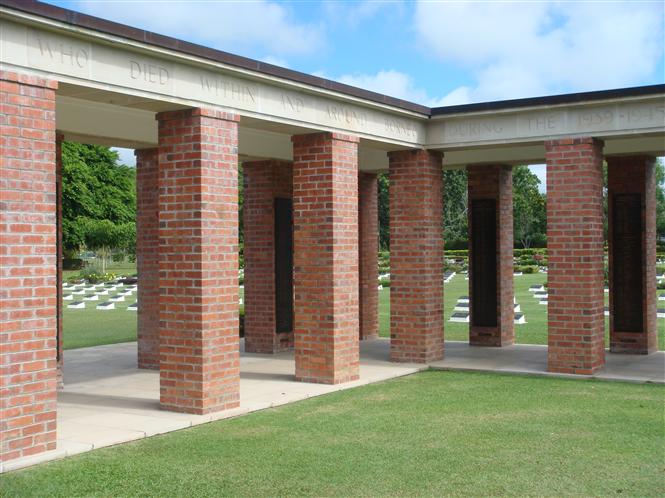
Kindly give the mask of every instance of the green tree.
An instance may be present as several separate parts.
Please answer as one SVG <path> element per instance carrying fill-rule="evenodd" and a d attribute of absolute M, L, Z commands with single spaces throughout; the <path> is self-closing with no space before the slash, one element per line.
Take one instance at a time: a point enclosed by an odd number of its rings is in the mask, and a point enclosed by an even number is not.
<path fill-rule="evenodd" d="M 109 220 L 87 219 L 84 224 L 85 228 L 84 238 L 86 247 L 94 251 L 101 260 L 101 271 L 106 273 L 107 263 L 111 256 L 112 249 L 119 247 L 122 243 L 122 235 L 120 227 Z"/>
<path fill-rule="evenodd" d="M 535 240 L 544 240 L 546 229 L 546 197 L 539 192 L 540 179 L 526 166 L 515 166 L 513 170 L 513 205 L 514 227 L 514 238 L 516 243 L 523 248 L 529 248 Z"/>
<path fill-rule="evenodd" d="M 62 180 L 63 246 L 66 253 L 78 252 L 84 246 L 88 246 L 89 220 L 106 220 L 115 225 L 134 224 L 136 215 L 136 204 L 135 169 L 118 163 L 118 154 L 106 147 L 68 142 L 63 142 L 62 148 L 63 176 Z M 129 249 L 135 245 L 135 241 L 126 245 Z"/>
<path fill-rule="evenodd" d="M 665 237 L 665 166 L 662 160 L 658 159 L 656 166 L 656 230 L 658 238 L 662 238 Z"/>
<path fill-rule="evenodd" d="M 457 170 L 444 170 L 444 186 L 443 193 L 444 213 L 443 218 L 445 243 L 447 249 L 458 249 L 468 247 L 468 177 L 465 169 Z"/>

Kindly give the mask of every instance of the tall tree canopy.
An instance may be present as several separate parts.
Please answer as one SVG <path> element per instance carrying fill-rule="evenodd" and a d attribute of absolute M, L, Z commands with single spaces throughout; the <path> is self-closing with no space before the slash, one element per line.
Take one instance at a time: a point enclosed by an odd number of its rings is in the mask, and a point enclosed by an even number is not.
<path fill-rule="evenodd" d="M 514 227 L 514 237 L 516 244 L 524 248 L 529 248 L 535 243 L 541 245 L 545 242 L 546 226 L 546 196 L 539 191 L 540 179 L 526 166 L 515 166 L 513 170 L 513 205 Z"/>
<path fill-rule="evenodd" d="M 120 226 L 135 223 L 136 205 L 135 169 L 118 163 L 118 154 L 106 147 L 68 142 L 62 142 L 62 158 L 63 168 L 62 177 L 63 245 L 66 252 L 75 252 L 91 241 L 93 227 L 99 228 L 99 224 L 92 224 L 89 220 L 105 220 L 114 225 Z M 125 234 L 132 234 L 132 226 L 127 226 L 122 229 Z M 131 247 L 133 242 L 122 241 L 124 246 Z"/>
<path fill-rule="evenodd" d="M 665 238 L 665 166 L 660 158 L 656 165 L 656 205 L 657 213 L 656 230 L 659 238 Z"/>
<path fill-rule="evenodd" d="M 444 215 L 443 219 L 444 227 L 444 235 L 445 245 L 447 249 L 458 249 L 465 248 L 468 244 L 468 178 L 466 170 L 462 169 L 458 170 L 444 170 L 444 190 L 443 194 L 444 210 Z"/>

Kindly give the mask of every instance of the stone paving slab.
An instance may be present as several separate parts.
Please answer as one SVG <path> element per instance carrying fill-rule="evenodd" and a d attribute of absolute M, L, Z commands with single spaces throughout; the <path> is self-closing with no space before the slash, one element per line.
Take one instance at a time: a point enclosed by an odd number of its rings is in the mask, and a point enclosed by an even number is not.
<path fill-rule="evenodd" d="M 558 374 L 547 371 L 547 345 L 526 345 L 522 344 L 499 348 L 470 346 L 465 342 L 447 341 L 445 345 L 445 359 L 431 363 L 430 368 L 445 370 L 496 372 L 574 378 L 593 378 L 597 379 L 630 382 L 647 382 L 665 384 L 665 352 L 661 351 L 648 355 L 613 354 L 606 350 L 606 365 L 602 370 L 593 375 Z"/>
<path fill-rule="evenodd" d="M 296 382 L 294 376 L 294 352 L 285 352 L 272 355 L 246 354 L 241 340 L 241 357 L 240 408 L 200 416 L 161 410 L 159 403 L 159 372 L 152 370 L 140 370 L 136 367 L 137 355 L 137 343 L 126 343 L 65 351 L 64 366 L 64 389 L 58 393 L 58 446 L 56 450 L 33 457 L 7 462 L 0 471 L 9 471 L 95 449 L 155 435 L 282 405 L 333 392 L 414 373 L 427 367 L 423 365 L 389 363 L 388 358 L 388 340 L 366 341 L 361 346 L 360 380 L 340 385 L 328 385 Z"/>

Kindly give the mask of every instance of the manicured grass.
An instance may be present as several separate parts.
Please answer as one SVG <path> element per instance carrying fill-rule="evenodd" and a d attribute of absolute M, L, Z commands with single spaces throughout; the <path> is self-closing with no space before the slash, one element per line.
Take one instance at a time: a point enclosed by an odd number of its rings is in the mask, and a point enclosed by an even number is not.
<path fill-rule="evenodd" d="M 95 310 L 97 304 L 108 300 L 108 296 L 99 296 L 99 301 L 86 302 L 86 309 L 69 309 L 65 306 L 73 301 L 64 301 L 63 318 L 63 333 L 64 349 L 71 349 L 133 341 L 137 341 L 137 312 L 126 311 L 127 306 L 137 301 L 136 292 L 131 296 L 127 296 L 124 302 L 115 303 L 116 310 Z M 129 262 L 116 263 L 110 262 L 107 271 L 120 275 L 132 275 L 136 273 L 136 264 Z M 70 277 L 79 275 L 79 271 L 63 271 L 63 277 L 65 281 Z M 74 301 L 82 300 L 80 296 L 74 296 Z"/>
<path fill-rule="evenodd" d="M 483 374 L 428 371 L 420 374 L 315 398 L 302 402 L 73 457 L 0 477 L 2 496 L 401 496 L 405 495 L 528 496 L 664 496 L 663 469 L 664 428 L 662 411 L 665 388 L 661 386 Z"/>
<path fill-rule="evenodd" d="M 63 333 L 64 349 L 71 349 L 124 342 L 137 341 L 137 312 L 126 310 L 128 305 L 136 302 L 136 293 L 132 296 L 127 296 L 124 302 L 115 303 L 116 310 L 96 310 L 96 305 L 107 300 L 107 296 L 100 296 L 98 301 L 87 301 L 85 309 L 67 309 L 66 305 L 72 301 L 64 301 L 65 305 L 63 312 Z M 79 296 L 74 296 L 74 300 L 79 300 Z"/>

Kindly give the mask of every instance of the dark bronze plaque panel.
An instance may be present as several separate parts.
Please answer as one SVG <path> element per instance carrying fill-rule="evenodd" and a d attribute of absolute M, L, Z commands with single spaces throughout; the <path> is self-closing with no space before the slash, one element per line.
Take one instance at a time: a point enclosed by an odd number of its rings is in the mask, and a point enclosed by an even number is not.
<path fill-rule="evenodd" d="M 640 193 L 635 194 L 614 194 L 612 205 L 612 242 L 613 280 L 612 285 L 614 314 L 613 321 L 615 330 L 621 332 L 641 332 L 643 328 L 643 256 L 642 245 L 643 229 L 641 211 L 642 198 Z"/>
<path fill-rule="evenodd" d="M 492 199 L 472 199 L 471 203 L 472 257 L 472 266 L 471 321 L 473 326 L 488 327 L 497 327 L 497 246 L 496 201 Z"/>
<path fill-rule="evenodd" d="M 291 332 L 293 328 L 293 215 L 292 199 L 276 198 L 274 203 L 275 225 L 275 293 L 276 315 L 276 333 L 285 332 Z"/>

